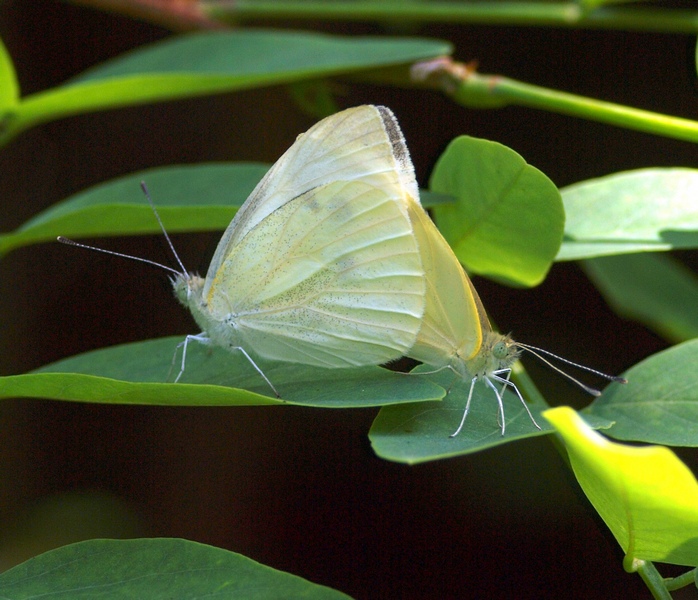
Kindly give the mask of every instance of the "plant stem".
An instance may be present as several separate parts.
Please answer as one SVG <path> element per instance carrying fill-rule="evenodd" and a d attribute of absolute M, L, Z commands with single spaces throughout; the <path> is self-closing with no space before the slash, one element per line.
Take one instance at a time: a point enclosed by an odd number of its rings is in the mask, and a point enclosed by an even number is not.
<path fill-rule="evenodd" d="M 662 9 L 639 7 L 603 7 L 587 11 L 577 2 L 493 2 L 489 1 L 459 2 L 377 2 L 373 0 L 334 2 L 308 1 L 212 0 L 201 4 L 201 10 L 213 19 L 234 24 L 247 19 L 305 19 L 341 21 L 388 21 L 392 23 L 461 23 L 490 25 L 545 26 L 553 27 L 689 33 L 698 33 L 698 12 L 694 10 Z"/>
<path fill-rule="evenodd" d="M 513 104 L 531 107 L 573 116 L 657 135 L 698 143 L 698 122 L 660 114 L 541 87 L 500 76 L 478 74 L 473 67 L 455 62 L 446 56 L 435 60 L 416 64 L 412 69 L 412 80 L 447 93 L 462 105 L 474 108 L 498 108 Z"/>
<path fill-rule="evenodd" d="M 697 569 L 692 569 L 677 577 L 673 578 L 665 578 L 664 581 L 668 590 L 673 591 L 694 584 L 696 579 L 696 575 Z"/>
<path fill-rule="evenodd" d="M 624 560 L 624 568 L 628 573 L 637 572 L 640 576 L 656 600 L 671 600 L 671 596 L 667 588 L 663 579 L 652 562 L 633 559 L 627 555 Z"/>
<path fill-rule="evenodd" d="M 202 11 L 198 2 L 174 2 L 170 0 L 69 0 L 74 4 L 88 6 L 100 10 L 126 16 L 138 20 L 154 23 L 174 31 L 191 31 L 196 30 L 221 29 L 223 25 L 210 18 Z"/>

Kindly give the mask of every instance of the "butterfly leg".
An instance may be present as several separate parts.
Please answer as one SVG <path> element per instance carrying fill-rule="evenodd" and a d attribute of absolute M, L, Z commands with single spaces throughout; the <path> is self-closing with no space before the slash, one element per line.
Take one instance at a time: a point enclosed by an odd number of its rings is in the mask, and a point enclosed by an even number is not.
<path fill-rule="evenodd" d="M 209 338 L 203 333 L 195 335 L 187 335 L 184 340 L 184 341 L 177 345 L 172 359 L 172 363 L 168 375 L 168 380 L 175 362 L 177 350 L 181 347 L 183 348 L 182 353 L 182 359 L 180 371 L 174 381 L 174 384 L 178 382 L 185 370 L 186 358 L 186 353 L 189 341 L 194 340 L 200 343 L 207 344 L 209 343 Z"/>
<path fill-rule="evenodd" d="M 497 371 L 493 374 L 499 376 L 501 372 L 502 373 L 506 372 L 506 375 L 504 379 L 505 380 L 502 384 L 502 387 L 499 393 L 503 395 L 505 390 L 508 385 L 513 385 L 510 381 L 511 372 L 512 372 L 511 368 L 508 368 L 501 371 Z"/>
<path fill-rule="evenodd" d="M 484 380 L 489 387 L 493 390 L 496 396 L 498 405 L 498 422 L 501 426 L 501 435 L 504 436 L 506 427 L 505 418 L 502 395 L 495 385 L 492 382 L 489 377 L 484 377 Z M 495 376 L 499 380 L 507 381 L 507 383 L 511 383 L 502 378 Z M 503 385 L 506 387 L 506 384 Z"/>
<path fill-rule="evenodd" d="M 510 386 L 516 394 L 524 407 L 531 421 L 539 431 L 541 428 L 533 416 L 528 406 L 518 388 L 514 383 L 509 380 L 509 376 L 512 370 L 508 369 L 507 376 L 506 378 L 500 377 L 497 372 L 493 373 L 492 376 L 495 379 L 499 381 L 503 384 L 503 390 L 506 386 Z"/>
<path fill-rule="evenodd" d="M 231 347 L 231 350 L 239 350 L 247 359 L 254 368 L 265 381 L 273 391 L 277 398 L 282 398 L 278 392 L 271 382 L 252 358 L 245 349 L 239 346 Z"/>
<path fill-rule="evenodd" d="M 463 427 L 469 411 L 475 383 L 476 383 L 478 377 L 474 377 L 471 381 L 471 384 L 466 404 L 462 418 L 460 423 L 458 427 L 455 432 L 450 435 L 451 438 L 455 437 L 459 434 Z"/>

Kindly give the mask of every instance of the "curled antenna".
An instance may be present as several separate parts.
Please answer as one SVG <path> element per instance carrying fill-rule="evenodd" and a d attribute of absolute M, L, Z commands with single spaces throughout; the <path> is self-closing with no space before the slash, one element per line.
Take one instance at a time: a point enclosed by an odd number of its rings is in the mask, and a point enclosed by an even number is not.
<path fill-rule="evenodd" d="M 577 385 L 586 392 L 597 397 L 601 395 L 600 391 L 583 383 L 568 373 L 559 368 L 549 360 L 542 355 L 544 354 L 560 361 L 608 380 L 620 383 L 627 383 L 627 379 L 617 376 L 609 375 L 592 368 L 574 362 L 559 356 L 549 351 L 530 345 L 521 343 L 517 341 L 515 345 L 527 351 L 549 367 Z"/>
<path fill-rule="evenodd" d="M 151 208 L 173 254 L 182 271 L 180 272 L 170 267 L 145 258 L 138 257 L 122 253 L 80 243 L 62 236 L 57 236 L 57 241 L 64 244 L 95 251 L 110 255 L 128 259 L 147 264 L 166 270 L 178 276 L 184 275 L 186 279 L 187 272 L 176 251 L 166 230 L 165 229 L 160 216 L 151 198 L 145 182 L 141 181 L 140 186 Z"/>

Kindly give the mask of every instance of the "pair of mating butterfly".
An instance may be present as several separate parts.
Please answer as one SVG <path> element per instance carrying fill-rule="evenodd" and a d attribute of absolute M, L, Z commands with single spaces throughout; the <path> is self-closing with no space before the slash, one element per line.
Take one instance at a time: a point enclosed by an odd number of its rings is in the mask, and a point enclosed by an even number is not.
<path fill-rule="evenodd" d="M 507 384 L 514 389 L 535 426 L 539 428 L 517 388 L 507 378 L 522 349 L 537 350 L 493 331 L 476 291 L 449 246 L 421 206 L 414 171 L 404 139 L 393 113 L 385 107 L 368 105 L 351 108 L 320 121 L 297 140 L 264 177 L 230 223 L 217 248 L 205 278 L 177 270 L 172 283 L 178 300 L 189 308 L 203 332 L 184 341 L 181 376 L 185 366 L 187 341 L 195 340 L 242 352 L 278 396 L 278 392 L 247 352 L 268 359 L 332 368 L 382 364 L 406 355 L 439 369 L 447 368 L 471 384 L 462 420 L 453 437 L 460 432 L 468 413 L 475 383 L 481 379 L 493 390 L 498 402 L 502 435 L 505 431 L 502 393 Z"/>

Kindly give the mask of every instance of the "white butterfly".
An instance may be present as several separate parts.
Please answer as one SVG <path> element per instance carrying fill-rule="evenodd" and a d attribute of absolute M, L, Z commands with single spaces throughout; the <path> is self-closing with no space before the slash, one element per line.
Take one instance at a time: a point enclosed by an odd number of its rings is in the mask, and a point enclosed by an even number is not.
<path fill-rule="evenodd" d="M 388 108 L 368 105 L 349 109 L 324 119 L 303 134 L 266 174 L 234 217 L 220 241 L 205 279 L 192 273 L 179 273 L 172 279 L 176 296 L 191 312 L 203 332 L 185 339 L 182 372 L 186 355 L 186 342 L 193 340 L 243 352 L 272 387 L 249 353 L 263 358 L 333 368 L 378 364 L 403 356 L 415 343 L 424 311 L 426 285 L 420 255 L 406 207 L 418 199 L 418 190 L 407 148 L 394 116 Z"/>

